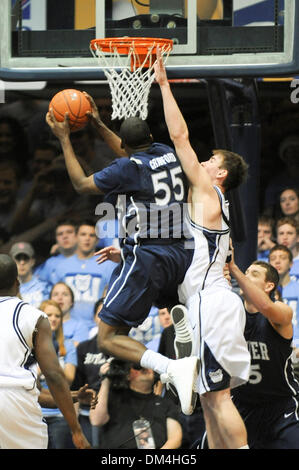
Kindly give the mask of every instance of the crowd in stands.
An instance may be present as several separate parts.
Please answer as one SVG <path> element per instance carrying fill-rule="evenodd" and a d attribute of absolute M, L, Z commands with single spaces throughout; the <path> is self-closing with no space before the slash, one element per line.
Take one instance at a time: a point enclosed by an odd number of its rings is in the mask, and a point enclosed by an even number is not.
<path fill-rule="evenodd" d="M 16 260 L 20 284 L 20 294 L 25 301 L 43 311 L 48 315 L 58 356 L 72 390 L 77 390 L 87 383 L 100 395 L 96 408 L 91 411 L 88 403 L 78 402 L 78 412 L 83 431 L 95 448 L 144 448 L 154 441 L 156 446 L 163 448 L 190 447 L 195 439 L 193 424 L 195 418 L 183 416 L 174 395 L 163 389 L 152 371 L 105 356 L 99 349 L 96 338 L 100 322 L 98 315 L 104 299 L 108 282 L 115 265 L 111 260 L 99 265 L 94 253 L 104 246 L 117 245 L 117 224 L 113 219 L 109 222 L 116 234 L 102 237 L 102 225 L 95 213 L 95 208 L 102 198 L 76 194 L 68 176 L 61 150 L 44 122 L 48 102 L 33 100 L 29 107 L 20 102 L 0 108 L 0 252 L 9 254 Z M 278 153 L 285 165 L 283 173 L 269 182 L 258 223 L 257 259 L 267 261 L 277 269 L 280 280 L 276 295 L 293 308 L 294 342 L 294 366 L 299 362 L 299 136 L 293 134 L 283 140 Z M 173 341 L 174 332 L 169 311 L 153 306 L 143 324 L 131 330 L 130 335 L 156 351 L 174 358 Z M 110 149 L 87 127 L 71 135 L 73 148 L 88 175 L 107 166 L 114 157 Z M 74 448 L 68 427 L 59 409 L 42 408 L 43 414 L 48 426 L 50 448 Z M 136 443 L 132 425 L 142 415 L 151 431 L 150 439 Z M 102 119 L 110 126 L 111 105 L 109 100 L 97 100 Z M 41 387 L 47 387 L 44 377 L 39 376 Z"/>

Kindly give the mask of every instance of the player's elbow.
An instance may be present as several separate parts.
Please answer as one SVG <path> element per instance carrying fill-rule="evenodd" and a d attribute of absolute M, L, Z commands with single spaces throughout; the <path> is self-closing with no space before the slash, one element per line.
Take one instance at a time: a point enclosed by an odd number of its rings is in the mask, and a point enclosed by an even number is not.
<path fill-rule="evenodd" d="M 189 133 L 187 128 L 185 129 L 179 129 L 170 133 L 170 137 L 174 145 L 183 145 L 187 142 L 189 142 Z"/>

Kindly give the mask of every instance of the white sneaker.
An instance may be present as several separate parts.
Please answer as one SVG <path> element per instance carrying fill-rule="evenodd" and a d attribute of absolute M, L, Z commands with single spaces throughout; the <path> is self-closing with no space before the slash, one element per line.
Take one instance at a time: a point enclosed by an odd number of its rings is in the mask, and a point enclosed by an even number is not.
<path fill-rule="evenodd" d="M 196 387 L 196 383 L 199 371 L 199 359 L 194 356 L 175 360 L 171 360 L 166 373 L 161 375 L 161 382 L 172 385 L 175 387 L 180 400 L 182 412 L 186 415 L 190 415 L 193 413 L 196 403 L 197 398 Z"/>
<path fill-rule="evenodd" d="M 172 320 L 175 330 L 175 334 L 174 347 L 177 360 L 178 359 L 191 356 L 195 354 L 194 347 L 193 331 L 190 325 L 188 318 L 187 309 L 182 305 L 177 305 L 171 309 L 171 316 Z"/>

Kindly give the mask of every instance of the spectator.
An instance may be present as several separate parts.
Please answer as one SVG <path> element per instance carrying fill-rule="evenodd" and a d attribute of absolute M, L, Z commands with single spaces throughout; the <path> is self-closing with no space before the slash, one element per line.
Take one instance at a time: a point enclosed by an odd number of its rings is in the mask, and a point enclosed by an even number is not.
<path fill-rule="evenodd" d="M 142 324 L 137 327 L 131 328 L 129 332 L 129 336 L 137 341 L 138 341 L 145 345 L 153 340 L 161 334 L 162 329 L 158 313 L 158 307 L 152 306 L 149 313 L 148 317 L 144 320 Z"/>
<path fill-rule="evenodd" d="M 158 351 L 162 333 L 165 328 L 169 327 L 172 323 L 171 315 L 170 314 L 169 310 L 166 306 L 165 308 L 160 308 L 158 311 L 158 317 L 160 325 L 160 332 L 154 336 L 152 340 L 147 343 L 146 342 L 146 347 L 155 351 Z"/>
<path fill-rule="evenodd" d="M 286 246 L 292 253 L 293 259 L 293 263 L 290 271 L 290 275 L 292 280 L 299 280 L 299 248 L 298 250 L 299 242 L 299 226 L 297 222 L 291 217 L 285 217 L 278 220 L 276 227 L 277 237 L 277 243 Z"/>
<path fill-rule="evenodd" d="M 101 379 L 99 375 L 99 368 L 107 361 L 108 357 L 103 354 L 99 349 L 97 339 L 97 329 L 96 329 L 92 338 L 80 343 L 77 348 L 77 365 L 75 377 L 71 389 L 75 390 L 79 389 L 88 383 L 89 388 L 98 393 L 100 387 Z M 90 405 L 88 399 L 87 402 L 79 399 L 78 418 L 83 431 L 89 442 L 91 442 L 93 446 L 98 446 L 98 428 L 91 425 L 89 417 Z M 94 309 L 95 321 L 99 328 L 100 326 L 100 319 L 98 315 L 102 307 L 104 298 L 97 300 Z"/>
<path fill-rule="evenodd" d="M 86 127 L 76 132 L 71 133 L 71 142 L 76 156 L 80 158 L 87 166 L 90 170 L 90 174 L 99 171 L 109 165 L 115 158 L 114 152 L 110 149 L 106 143 L 98 138 L 96 139 L 94 136 L 93 129 L 89 123 Z"/>
<path fill-rule="evenodd" d="M 296 218 L 295 219 L 298 224 L 299 222 L 299 189 L 287 188 L 280 195 L 280 208 L 283 215 L 283 216 Z"/>
<path fill-rule="evenodd" d="M 55 270 L 58 265 L 61 261 L 65 261 L 69 257 L 73 255 L 77 247 L 77 238 L 76 231 L 77 225 L 75 221 L 66 219 L 57 224 L 55 231 L 56 244 L 52 248 L 51 252 L 54 254 L 43 263 L 43 264 L 38 267 L 36 271 L 41 279 L 53 284 L 55 277 Z"/>
<path fill-rule="evenodd" d="M 74 190 L 68 175 L 63 158 L 57 157 L 53 162 L 34 176 L 34 180 L 32 185 L 22 201 L 19 205 L 12 222 L 12 230 L 16 231 L 23 227 L 30 228 L 34 226 L 47 218 L 56 216 L 67 217 L 71 217 L 71 214 L 76 214 L 76 218 L 84 217 L 94 207 L 88 197 L 79 197 Z M 49 243 L 53 241 L 53 235 L 51 231 L 48 237 Z"/>
<path fill-rule="evenodd" d="M 18 276 L 20 283 L 20 292 L 22 299 L 31 305 L 38 308 L 42 301 L 48 298 L 50 289 L 49 284 L 39 279 L 33 272 L 35 261 L 34 255 L 34 250 L 31 244 L 23 242 L 18 242 L 13 245 L 10 251 L 10 256 L 16 261 L 18 272 Z"/>
<path fill-rule="evenodd" d="M 45 313 L 48 317 L 53 336 L 54 346 L 58 346 L 57 354 L 60 364 L 64 371 L 67 380 L 70 386 L 74 379 L 77 363 L 76 349 L 72 341 L 64 339 L 62 324 L 62 312 L 58 304 L 51 300 L 46 300 L 40 305 L 39 309 Z M 58 408 L 42 408 L 43 416 L 48 428 L 48 449 L 73 449 L 74 447 L 69 429 L 66 421 Z M 40 372 L 39 377 L 40 386 L 48 390 L 48 387 L 44 377 Z"/>
<path fill-rule="evenodd" d="M 34 176 L 41 172 L 51 165 L 56 157 L 59 155 L 59 150 L 58 146 L 51 142 L 42 142 L 41 144 L 37 145 L 33 153 L 33 156 L 28 165 L 29 167 L 29 173 L 26 179 L 20 189 L 19 188 L 18 197 L 24 197 L 32 185 L 33 183 Z"/>
<path fill-rule="evenodd" d="M 299 190 L 299 139 L 298 135 L 290 135 L 281 142 L 279 149 L 279 157 L 285 164 L 285 169 L 272 179 L 267 186 L 265 193 L 265 199 L 264 203 L 265 209 L 269 215 L 276 217 L 275 208 L 279 194 L 287 188 L 291 187 Z"/>
<path fill-rule="evenodd" d="M 258 253 L 258 260 L 268 261 L 269 251 L 275 244 L 273 240 L 274 238 L 274 221 L 271 217 L 267 216 L 260 216 L 258 220 L 258 245 L 257 249 Z"/>
<path fill-rule="evenodd" d="M 108 261 L 103 265 L 98 265 L 94 256 L 96 246 L 98 241 L 95 228 L 93 221 L 85 220 L 78 225 L 77 234 L 77 250 L 75 254 L 64 261 L 57 266 L 54 278 L 56 282 L 64 282 L 71 287 L 74 293 L 74 304 L 71 313 L 71 317 L 78 321 L 83 321 L 90 330 L 95 326 L 93 315 L 94 304 L 98 299 L 102 297 L 115 265 L 112 261 Z"/>
<path fill-rule="evenodd" d="M 292 281 L 290 277 L 290 269 L 291 269 L 293 260 L 292 253 L 285 245 L 276 245 L 270 250 L 269 259 L 269 263 L 278 270 L 279 278 L 279 282 L 278 289 L 281 294 L 282 300 L 292 308 L 293 312 L 294 344 L 297 349 L 299 346 L 299 285 L 296 281 Z"/>
<path fill-rule="evenodd" d="M 176 449 L 180 447 L 182 438 L 182 430 L 179 422 L 177 409 L 171 401 L 153 393 L 154 377 L 154 371 L 140 366 L 132 366 L 128 363 L 114 359 L 101 367 L 100 372 L 104 376 L 98 396 L 98 402 L 95 408 L 89 412 L 92 425 L 101 426 L 99 444 L 100 449 L 138 449 L 133 430 L 133 422 L 142 418 L 148 421 L 148 425 L 151 429 L 156 448 L 165 449 Z"/>
<path fill-rule="evenodd" d="M 22 174 L 27 174 L 27 167 L 30 155 L 29 152 L 28 139 L 23 127 L 17 119 L 11 116 L 4 116 L 4 115 L 0 117 L 0 161 L 9 160 L 15 163 L 19 168 Z"/>
<path fill-rule="evenodd" d="M 0 161 L 0 227 L 10 236 L 13 232 L 12 222 L 16 212 L 19 206 L 19 202 L 17 198 L 18 187 L 20 183 L 19 171 L 15 163 L 8 161 Z"/>
<path fill-rule="evenodd" d="M 50 294 L 50 299 L 56 301 L 62 311 L 63 317 L 63 332 L 66 339 L 72 340 L 75 346 L 78 346 L 79 343 L 88 339 L 89 331 L 87 325 L 83 322 L 77 320 L 71 316 L 71 311 L 74 304 L 74 294 L 72 290 L 68 285 L 63 282 L 57 282 L 52 288 Z"/>

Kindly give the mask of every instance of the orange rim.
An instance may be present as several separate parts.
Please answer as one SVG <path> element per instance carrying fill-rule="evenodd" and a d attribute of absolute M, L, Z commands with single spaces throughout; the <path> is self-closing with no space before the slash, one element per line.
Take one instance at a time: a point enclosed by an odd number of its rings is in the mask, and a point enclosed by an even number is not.
<path fill-rule="evenodd" d="M 116 49 L 119 54 L 128 54 L 133 45 L 135 51 L 138 55 L 142 55 L 147 53 L 152 46 L 152 53 L 155 54 L 157 46 L 160 46 L 161 49 L 165 48 L 170 51 L 173 46 L 173 42 L 171 39 L 159 38 L 135 37 L 117 37 L 115 38 L 111 38 L 97 39 L 91 40 L 90 45 L 91 49 L 95 50 L 99 48 L 104 52 L 112 52 Z"/>

